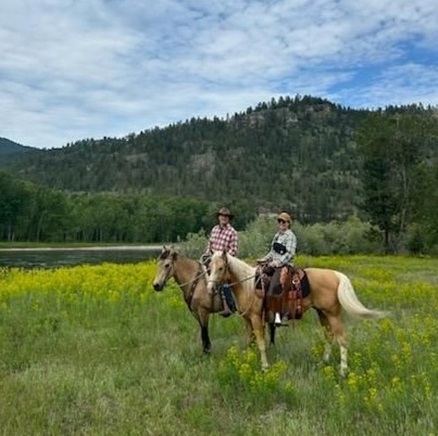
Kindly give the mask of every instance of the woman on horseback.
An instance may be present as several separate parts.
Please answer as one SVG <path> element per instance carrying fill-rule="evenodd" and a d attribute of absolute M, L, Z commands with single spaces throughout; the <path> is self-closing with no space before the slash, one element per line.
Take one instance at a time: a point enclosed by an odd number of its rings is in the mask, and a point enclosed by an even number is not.
<path fill-rule="evenodd" d="M 291 218 L 289 214 L 284 211 L 277 216 L 278 228 L 279 228 L 272 241 L 270 251 L 262 258 L 257 261 L 263 265 L 263 272 L 268 275 L 272 276 L 268 292 L 268 296 L 272 296 L 281 293 L 281 288 L 280 277 L 281 267 L 288 265 L 293 265 L 293 261 L 296 251 L 297 238 L 294 233 L 290 230 Z M 287 324 L 288 319 L 287 316 L 283 316 L 284 320 L 281 320 L 279 312 L 275 313 L 275 324 Z"/>

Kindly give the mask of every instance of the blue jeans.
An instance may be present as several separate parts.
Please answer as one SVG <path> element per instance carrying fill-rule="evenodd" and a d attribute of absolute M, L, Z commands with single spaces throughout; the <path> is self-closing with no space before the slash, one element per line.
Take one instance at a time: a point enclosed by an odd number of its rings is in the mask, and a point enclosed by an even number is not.
<path fill-rule="evenodd" d="M 235 302 L 233 297 L 231 288 L 230 284 L 226 283 L 224 283 L 221 288 L 221 292 L 222 292 L 225 299 L 230 310 L 234 312 L 236 308 Z"/>

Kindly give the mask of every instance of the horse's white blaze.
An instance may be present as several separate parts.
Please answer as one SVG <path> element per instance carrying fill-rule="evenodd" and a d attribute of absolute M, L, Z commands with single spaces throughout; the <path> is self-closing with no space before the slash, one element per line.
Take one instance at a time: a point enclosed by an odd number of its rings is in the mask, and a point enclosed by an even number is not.
<path fill-rule="evenodd" d="M 208 293 L 212 293 L 213 292 L 213 288 L 216 282 L 212 280 L 208 280 L 207 283 L 207 291 Z"/>

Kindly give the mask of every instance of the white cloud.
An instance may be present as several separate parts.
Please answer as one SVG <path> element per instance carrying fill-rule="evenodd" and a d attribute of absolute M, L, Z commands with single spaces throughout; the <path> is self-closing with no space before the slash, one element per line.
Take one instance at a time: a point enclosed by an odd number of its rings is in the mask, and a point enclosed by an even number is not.
<path fill-rule="evenodd" d="M 366 0 L 352 2 L 348 0 L 299 0 L 293 1 L 251 0 L 162 0 L 154 2 L 138 0 L 3 0 L 0 5 L 0 135 L 21 143 L 41 147 L 59 146 L 87 137 L 120 136 L 198 116 L 219 117 L 238 112 L 279 95 L 312 94 L 349 106 L 371 107 L 420 102 L 437 105 L 438 53 L 435 42 L 438 36 L 438 11 L 433 0 Z"/>

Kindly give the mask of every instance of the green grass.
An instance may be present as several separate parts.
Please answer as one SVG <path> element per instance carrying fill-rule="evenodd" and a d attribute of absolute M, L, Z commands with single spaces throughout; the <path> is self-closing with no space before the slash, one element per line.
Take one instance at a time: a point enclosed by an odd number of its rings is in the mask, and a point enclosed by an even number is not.
<path fill-rule="evenodd" d="M 339 269 L 351 277 L 359 297 L 367 306 L 391 311 L 392 317 L 378 322 L 347 321 L 350 344 L 350 372 L 346 380 L 338 377 L 339 352 L 335 347 L 332 365 L 319 366 L 323 348 L 322 335 L 315 315 L 311 311 L 289 329 L 279 329 L 277 345 L 267 351 L 272 367 L 267 373 L 260 373 L 258 351 L 247 347 L 243 321 L 236 316 L 230 319 L 212 317 L 210 329 L 213 349 L 209 357 L 202 355 L 198 327 L 182 301 L 180 290 L 172 283 L 161 293 L 154 293 L 150 285 L 155 271 L 153 264 L 91 266 L 34 271 L 0 270 L 0 435 L 47 435 L 70 434 L 103 435 L 218 435 L 299 434 L 304 435 L 437 434 L 438 412 L 436 408 L 438 387 L 438 325 L 436 317 L 438 306 L 437 259 L 353 256 L 348 257 L 300 258 L 298 263 Z"/>

